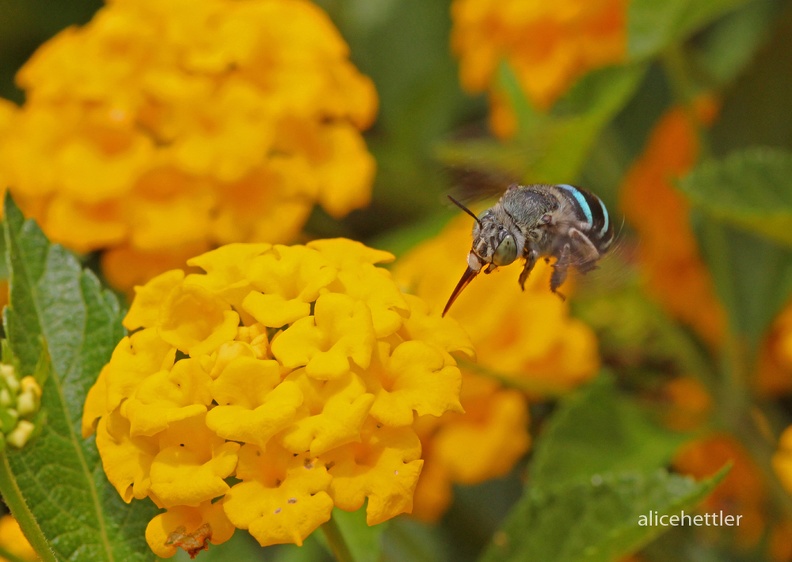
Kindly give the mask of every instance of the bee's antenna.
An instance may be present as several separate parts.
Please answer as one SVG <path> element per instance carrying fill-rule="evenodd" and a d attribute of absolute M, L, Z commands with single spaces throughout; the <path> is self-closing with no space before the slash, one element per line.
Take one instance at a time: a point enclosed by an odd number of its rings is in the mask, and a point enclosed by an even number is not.
<path fill-rule="evenodd" d="M 447 197 L 457 206 L 472 217 L 478 223 L 480 227 L 484 227 L 483 226 L 479 218 L 469 209 L 450 195 Z"/>

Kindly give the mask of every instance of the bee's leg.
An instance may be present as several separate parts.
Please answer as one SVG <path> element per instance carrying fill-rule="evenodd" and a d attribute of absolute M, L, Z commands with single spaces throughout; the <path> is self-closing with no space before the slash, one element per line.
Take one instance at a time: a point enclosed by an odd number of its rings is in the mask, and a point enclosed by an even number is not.
<path fill-rule="evenodd" d="M 572 254 L 570 243 L 566 243 L 563 247 L 560 253 L 558 254 L 557 259 L 553 266 L 553 272 L 551 276 L 550 287 L 552 292 L 558 295 L 563 300 L 565 300 L 566 296 L 556 290 L 565 282 L 567 275 L 569 266 L 571 262 L 570 258 Z"/>
<path fill-rule="evenodd" d="M 535 249 L 530 251 L 525 254 L 526 262 L 522 271 L 519 277 L 519 283 L 522 290 L 524 291 L 524 286 L 529 276 L 535 265 L 538 258 L 538 253 Z"/>
<path fill-rule="evenodd" d="M 576 229 L 570 229 L 569 234 L 573 247 L 572 249 L 577 258 L 575 265 L 578 270 L 584 274 L 596 268 L 596 263 L 600 256 L 599 252 L 588 237 L 580 231 Z"/>

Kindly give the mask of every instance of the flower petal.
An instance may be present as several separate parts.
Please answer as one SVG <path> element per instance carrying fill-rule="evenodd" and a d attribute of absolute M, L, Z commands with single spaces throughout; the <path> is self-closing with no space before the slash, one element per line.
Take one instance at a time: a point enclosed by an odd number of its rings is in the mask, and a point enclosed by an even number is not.
<path fill-rule="evenodd" d="M 237 463 L 238 443 L 228 442 L 214 434 L 205 424 L 205 415 L 201 414 L 175 423 L 159 436 L 159 451 L 152 461 L 150 472 L 151 480 L 151 492 L 160 506 L 169 507 L 178 505 L 197 506 L 202 503 L 223 495 L 229 488 L 224 479 L 233 473 Z"/>
<path fill-rule="evenodd" d="M 291 380 L 298 384 L 305 399 L 299 418 L 282 433 L 280 439 L 286 449 L 296 452 L 308 451 L 315 456 L 346 443 L 359 440 L 361 430 L 375 396 L 366 392 L 366 387 L 357 375 L 349 372 L 338 379 L 327 381 L 318 381 L 306 375 L 304 371 L 298 371 L 289 376 L 287 382 Z"/>
<path fill-rule="evenodd" d="M 237 484 L 227 493 L 223 502 L 226 513 L 236 527 L 249 530 L 262 546 L 287 543 L 301 545 L 303 540 L 320 525 L 330 519 L 333 503 L 326 491 L 331 479 L 324 466 L 305 455 L 296 455 L 270 443 L 265 451 L 251 445 L 244 445 L 240 452 L 240 461 L 236 476 L 243 481 Z"/>
<path fill-rule="evenodd" d="M 211 385 L 212 395 L 217 404 L 207 415 L 207 425 L 220 436 L 232 440 L 255 444 L 263 448 L 272 436 L 288 426 L 296 417 L 298 407 L 303 403 L 303 395 L 296 383 L 288 380 L 281 382 L 281 366 L 275 361 L 264 361 L 247 357 L 239 357 L 230 363 Z"/>
<path fill-rule="evenodd" d="M 147 526 L 145 535 L 148 545 L 156 555 L 162 558 L 171 558 L 180 547 L 193 557 L 202 550 L 208 549 L 209 542 L 215 545 L 221 544 L 230 539 L 236 529 L 226 516 L 221 503 L 205 502 L 196 507 L 186 506 L 175 506 L 154 517 Z"/>
<path fill-rule="evenodd" d="M 184 283 L 173 288 L 163 302 L 158 321 L 159 333 L 163 339 L 184 353 L 194 355 L 211 353 L 224 342 L 234 338 L 239 324 L 239 315 L 230 309 L 230 305 L 199 285 Z"/>
<path fill-rule="evenodd" d="M 362 303 L 345 295 L 328 293 L 319 297 L 316 302 L 313 317 L 301 319 L 274 338 L 272 344 L 272 354 L 288 368 L 305 367 L 307 374 L 321 380 L 326 380 L 339 377 L 351 369 L 350 361 L 364 370 L 370 363 L 375 336 L 368 308 Z"/>
<path fill-rule="evenodd" d="M 388 356 L 388 344 L 379 344 L 378 366 L 371 370 L 379 373 L 373 377 L 371 372 L 364 375 L 370 390 L 375 393 L 376 399 L 371 409 L 371 415 L 383 424 L 390 426 L 405 426 L 413 423 L 414 414 L 439 416 L 448 411 L 462 411 L 462 407 L 458 399 L 458 393 L 461 386 L 461 374 L 450 355 L 433 346 L 420 341 L 407 341 L 402 343 Z"/>
<path fill-rule="evenodd" d="M 412 510 L 413 493 L 424 461 L 420 459 L 421 449 L 420 441 L 412 429 L 383 427 L 370 421 L 364 434 L 362 442 L 343 446 L 326 453 L 321 459 L 330 466 L 329 471 L 332 477 L 329 492 L 336 505 L 342 509 L 352 511 L 359 509 L 367 498 L 367 523 L 372 526 L 395 516 Z"/>

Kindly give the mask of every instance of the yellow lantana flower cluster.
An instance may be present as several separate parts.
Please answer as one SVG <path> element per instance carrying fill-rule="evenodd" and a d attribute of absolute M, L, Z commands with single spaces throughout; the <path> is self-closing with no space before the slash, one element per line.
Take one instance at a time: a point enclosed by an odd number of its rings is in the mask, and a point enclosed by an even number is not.
<path fill-rule="evenodd" d="M 425 467 L 416 491 L 414 515 L 426 520 L 438 519 L 452 499 L 452 483 L 475 484 L 508 473 L 530 447 L 528 396 L 559 395 L 592 378 L 600 367 L 596 337 L 589 327 L 569 315 L 568 305 L 549 290 L 551 267 L 541 260 L 536 266 L 522 292 L 518 286 L 519 266 L 502 268 L 490 275 L 477 277 L 455 302 L 448 315 L 458 320 L 471 338 L 477 354 L 476 364 L 462 365 L 463 381 L 462 404 L 466 415 L 449 413 L 439 418 L 419 419 L 419 432 L 424 448 Z M 471 221 L 466 215 L 454 220 L 435 238 L 422 244 L 401 259 L 394 273 L 396 279 L 412 292 L 430 303 L 433 311 L 440 311 L 466 265 L 465 261 L 471 242 Z M 476 455 L 470 455 L 470 443 L 477 443 Z"/>
<path fill-rule="evenodd" d="M 506 138 L 515 133 L 516 121 L 512 110 L 495 84 L 499 64 L 505 62 L 515 74 L 523 91 L 538 108 L 547 109 L 581 76 L 593 69 L 621 62 L 626 55 L 626 22 L 627 0 L 562 0 L 551 2 L 540 0 L 454 0 L 452 7 L 452 49 L 460 57 L 461 84 L 471 92 L 488 91 L 492 107 L 491 124 L 495 133 Z"/>
<path fill-rule="evenodd" d="M 103 250 L 103 266 L 110 283 L 127 289 L 218 245 L 239 241 L 282 243 L 298 234 L 315 202 L 336 218 L 368 204 L 375 166 L 360 133 L 374 118 L 377 101 L 373 84 L 351 64 L 347 45 L 325 13 L 307 0 L 109 0 L 88 25 L 66 29 L 41 47 L 16 76 L 19 85 L 26 90 L 26 102 L 20 109 L 0 100 L 0 186 L 10 186 L 24 212 L 39 221 L 49 238 L 80 252 Z"/>
<path fill-rule="evenodd" d="M 153 519 L 147 529 L 147 541 L 156 555 L 171 556 L 179 545 L 194 552 L 207 544 L 226 541 L 237 527 L 248 530 L 263 545 L 300 542 L 330 517 L 333 506 L 350 511 L 359 509 L 367 499 L 367 523 L 375 524 L 412 509 L 413 493 L 422 467 L 421 444 L 413 426 L 417 416 L 460 412 L 461 375 L 452 354 L 473 355 L 469 340 L 455 321 L 430 314 L 421 299 L 401 293 L 388 272 L 375 264 L 391 260 L 393 256 L 345 239 L 314 241 L 305 246 L 231 244 L 187 261 L 205 273 L 166 272 L 139 288 L 123 325 L 133 333 L 120 342 L 85 402 L 83 434 L 93 433 L 109 480 L 126 501 L 148 497 L 166 511 Z"/>

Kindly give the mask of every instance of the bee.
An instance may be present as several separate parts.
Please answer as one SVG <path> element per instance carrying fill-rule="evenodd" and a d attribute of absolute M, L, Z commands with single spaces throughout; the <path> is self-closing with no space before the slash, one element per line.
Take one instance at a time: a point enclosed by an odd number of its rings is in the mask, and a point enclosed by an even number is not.
<path fill-rule="evenodd" d="M 460 202 L 449 196 L 452 202 L 475 219 L 472 233 L 473 243 L 467 259 L 467 268 L 452 293 L 443 311 L 443 317 L 464 288 L 481 272 L 488 274 L 500 267 L 511 264 L 519 257 L 526 260 L 518 281 L 522 290 L 537 260 L 555 258 L 550 284 L 551 291 L 564 298 L 557 290 L 565 281 L 571 265 L 583 274 L 595 268 L 598 261 L 614 241 L 614 231 L 605 205 L 597 196 L 583 189 L 566 184 L 548 185 L 544 184 L 522 185 L 512 184 L 495 205 L 477 216 Z"/>

